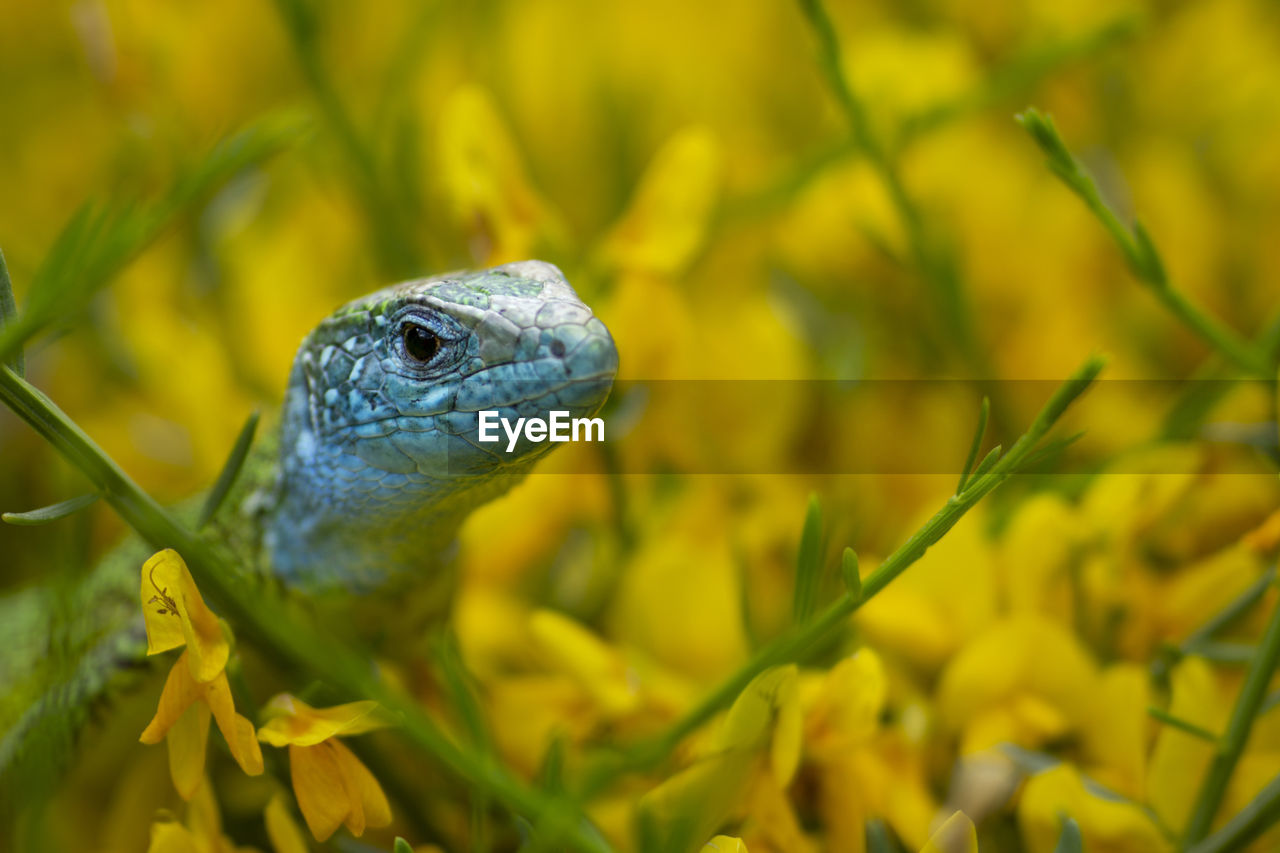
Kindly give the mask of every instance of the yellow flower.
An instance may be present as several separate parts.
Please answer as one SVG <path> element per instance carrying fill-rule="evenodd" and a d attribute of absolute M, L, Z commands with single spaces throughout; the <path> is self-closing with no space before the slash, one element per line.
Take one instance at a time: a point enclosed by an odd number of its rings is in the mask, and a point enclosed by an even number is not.
<path fill-rule="evenodd" d="M 1074 635 L 1052 620 L 1028 613 L 995 622 L 951 659 L 939 682 L 937 707 L 948 726 L 961 734 L 961 754 L 971 754 L 1007 741 L 1033 749 L 1086 723 L 1098 686 L 1096 665 Z"/>
<path fill-rule="evenodd" d="M 264 812 L 264 823 L 269 838 L 276 853 L 307 853 L 308 848 L 304 838 L 291 813 L 282 794 L 277 793 L 269 802 Z"/>
<path fill-rule="evenodd" d="M 200 682 L 209 682 L 225 668 L 229 655 L 229 646 L 216 616 L 205 604 L 184 561 L 174 550 L 166 549 L 152 556 L 143 566 L 141 580 L 141 597 L 148 641 L 148 656 L 186 645 L 189 653 L 188 661 L 193 679 Z"/>
<path fill-rule="evenodd" d="M 721 175 L 721 150 L 715 138 L 706 128 L 692 127 L 677 133 L 658 151 L 636 189 L 627 209 L 603 244 L 602 251 L 609 265 L 630 271 L 673 276 L 683 271 L 703 246 L 719 191 Z"/>
<path fill-rule="evenodd" d="M 205 605 L 184 562 L 176 552 L 167 549 L 153 556 L 143 565 L 141 595 L 148 638 L 148 654 L 155 654 L 185 645 L 186 649 L 171 668 L 154 716 L 140 736 L 141 743 L 154 744 L 167 740 L 170 771 L 175 788 L 184 799 L 191 800 L 203 777 L 210 717 L 216 720 L 234 759 L 249 776 L 263 773 L 263 761 L 251 721 L 236 713 L 225 669 L 230 647 L 214 614 Z"/>
<path fill-rule="evenodd" d="M 1122 851 L 1126 853 L 1163 853 L 1172 847 L 1141 808 L 1129 802 L 1100 796 L 1088 789 L 1076 769 L 1067 764 L 1060 764 L 1033 777 L 1026 784 L 1018 806 L 1018 821 L 1026 846 L 1034 853 L 1046 853 L 1055 849 L 1061 831 L 1062 815 L 1070 815 L 1079 825 L 1087 851 Z"/>
<path fill-rule="evenodd" d="M 254 848 L 236 846 L 223 835 L 221 817 L 209 784 L 200 784 L 187 810 L 185 823 L 179 822 L 166 812 L 162 812 L 152 824 L 147 853 L 250 853 Z M 290 849 L 277 847 L 277 853 L 293 853 Z"/>
<path fill-rule="evenodd" d="M 273 715 L 257 732 L 262 742 L 278 747 L 289 746 L 292 782 L 299 807 L 313 836 L 319 841 L 327 840 L 340 824 L 345 824 L 354 836 L 361 836 L 366 828 L 390 825 L 391 815 L 387 799 L 376 779 L 348 748 L 335 738 L 363 733 L 389 725 L 391 721 L 373 701 L 362 701 L 321 709 L 312 708 L 289 694 L 280 694 L 267 705 L 263 712 Z"/>
<path fill-rule="evenodd" d="M 712 741 L 710 753 L 649 791 L 636 806 L 641 824 L 654 833 L 652 840 L 665 842 L 661 849 L 677 849 L 681 844 L 709 834 L 747 800 L 760 801 L 763 785 L 777 793 L 773 807 L 794 775 L 800 758 L 802 723 L 795 665 L 788 665 L 767 670 L 754 678 L 736 699 Z"/>
<path fill-rule="evenodd" d="M 463 227 L 477 261 L 489 265 L 531 257 L 540 240 L 557 241 L 562 228 L 555 213 L 537 192 L 527 174 L 520 151 L 490 95 L 483 89 L 468 85 L 454 92 L 443 105 L 439 146 L 439 178 L 458 224 Z"/>
<path fill-rule="evenodd" d="M 1175 727 L 1166 725 L 1161 727 L 1155 741 L 1147 769 L 1147 797 L 1152 810 L 1169 826 L 1183 827 L 1190 816 L 1199 785 L 1213 758 L 1215 745 Z M 1168 711 L 1172 716 L 1212 732 L 1220 732 L 1225 729 L 1231 706 L 1230 696 L 1207 661 L 1201 658 L 1190 656 L 1181 661 L 1172 671 Z"/>
<path fill-rule="evenodd" d="M 856 849 L 866 835 L 866 819 L 872 815 L 883 818 L 909 847 L 925 843 L 927 827 L 937 805 L 929 789 L 922 751 L 901 724 L 890 726 L 880 724 L 889 694 L 889 676 L 878 654 L 865 647 L 820 676 L 815 675 L 801 693 L 807 697 L 805 719 L 805 752 L 813 763 L 812 779 L 816 787 L 816 798 L 826 829 L 826 840 L 831 849 Z"/>

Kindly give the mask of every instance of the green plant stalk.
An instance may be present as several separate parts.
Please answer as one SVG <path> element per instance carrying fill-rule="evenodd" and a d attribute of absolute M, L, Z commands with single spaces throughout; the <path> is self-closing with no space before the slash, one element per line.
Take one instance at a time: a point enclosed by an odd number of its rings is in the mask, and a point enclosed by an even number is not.
<path fill-rule="evenodd" d="M 1092 384 L 1105 363 L 1100 357 L 1091 358 L 1055 391 L 1033 422 L 1005 456 L 984 473 L 975 476 L 962 492 L 951 497 L 940 510 L 862 581 L 860 597 L 855 598 L 847 592 L 808 621 L 761 648 L 754 657 L 712 691 L 657 738 L 638 745 L 616 761 L 605 763 L 585 782 L 584 791 L 589 798 L 622 773 L 654 765 L 670 754 L 682 740 L 703 725 L 739 695 L 751 680 L 766 669 L 800 659 L 809 650 L 845 626 L 850 617 L 925 554 L 926 550 L 943 537 L 971 508 L 1015 473 L 1068 407 Z"/>
<path fill-rule="evenodd" d="M 1214 834 L 1187 849 L 1187 853 L 1228 853 L 1241 850 L 1260 836 L 1280 819 L 1280 775 L 1277 775 L 1244 807 Z"/>
<path fill-rule="evenodd" d="M 1232 774 L 1244 749 L 1254 722 L 1265 699 L 1268 685 L 1280 659 L 1280 604 L 1273 609 L 1257 653 L 1248 669 L 1244 683 L 1197 797 L 1184 834 L 1184 846 L 1192 846 L 1206 837 L 1225 793 Z"/>
<path fill-rule="evenodd" d="M 1214 406 L 1225 394 L 1232 384 L 1229 380 L 1219 378 L 1225 366 L 1216 351 L 1200 365 L 1192 376 L 1189 384 L 1164 418 L 1161 426 L 1160 437 L 1166 440 L 1182 440 L 1193 437 Z M 1280 364 L 1280 312 L 1269 320 L 1264 329 L 1253 341 L 1253 345 L 1270 364 Z M 1273 396 L 1276 385 L 1270 383 Z"/>
<path fill-rule="evenodd" d="M 81 311 L 93 294 L 169 228 L 174 222 L 240 172 L 281 151 L 302 133 L 303 125 L 293 116 L 284 113 L 260 119 L 245 129 L 219 141 L 205 157 L 186 169 L 165 195 L 144 204 L 119 201 L 83 205 L 66 224 L 30 284 L 22 313 L 9 319 L 2 316 L 15 310 L 12 305 L 0 311 L 0 361 L 19 366 L 22 345 L 46 328 Z M 11 289 L 0 286 L 0 292 L 8 291 L 8 299 L 0 293 L 0 302 L 12 303 Z"/>
<path fill-rule="evenodd" d="M 384 182 L 376 157 L 351 118 L 325 69 L 317 47 L 318 23 L 306 0 L 276 0 L 276 5 L 295 52 L 300 68 L 337 140 L 354 169 L 357 189 L 371 227 L 371 236 L 385 270 L 395 278 L 418 273 L 422 264 L 416 245 L 401 214 L 401 207 Z"/>
<path fill-rule="evenodd" d="M 938 299 L 941 315 L 950 324 L 962 351 L 981 375 L 991 375 L 978 343 L 971 311 L 964 294 L 953 258 L 928 240 L 919 210 L 907 191 L 895 159 L 876 137 L 863 104 L 855 95 L 843 71 L 841 46 L 833 24 L 821 0 L 798 0 L 803 12 L 810 23 L 819 42 L 821 69 L 850 125 L 854 143 L 862 150 L 883 183 L 906 233 L 911 257 L 919 272 L 933 288 Z"/>
<path fill-rule="evenodd" d="M 1195 652 L 1209 642 L 1220 632 L 1228 628 L 1255 606 L 1275 580 L 1277 573 L 1276 566 L 1271 566 L 1260 577 L 1225 606 L 1194 630 L 1179 644 L 1169 650 L 1176 659 Z M 1153 677 L 1161 681 L 1167 676 L 1170 663 L 1168 656 L 1160 656 L 1152 665 Z"/>
<path fill-rule="evenodd" d="M 1182 292 L 1173 288 L 1157 250 L 1139 221 L 1130 228 L 1125 227 L 1102 198 L 1095 182 L 1070 152 L 1050 118 L 1031 107 L 1017 116 L 1017 120 L 1027 131 L 1046 156 L 1049 169 L 1081 200 L 1110 234 L 1120 250 L 1134 276 L 1148 287 L 1170 312 L 1212 347 L 1252 375 L 1268 381 L 1274 380 L 1274 366 L 1268 357 L 1251 343 L 1195 306 Z"/>
<path fill-rule="evenodd" d="M 1160 722 L 1211 743 L 1217 743 L 1218 737 L 1215 733 L 1188 721 L 1179 718 L 1156 706 L 1148 706 L 1147 711 L 1148 715 Z"/>
<path fill-rule="evenodd" d="M 242 573 L 230 557 L 183 526 L 142 489 L 45 395 L 5 367 L 0 367 L 0 399 L 39 433 L 89 479 L 122 517 L 146 540 L 158 548 L 172 547 L 181 553 L 202 590 L 231 623 L 316 678 L 327 681 L 352 697 L 372 699 L 401 717 L 407 738 L 450 770 L 515 813 L 525 816 L 570 850 L 582 853 L 608 853 L 612 848 L 596 833 L 591 831 L 576 806 L 525 786 L 496 762 L 473 754 L 453 742 L 418 706 L 380 681 L 369 661 L 316 628 L 286 614 L 284 605 Z"/>

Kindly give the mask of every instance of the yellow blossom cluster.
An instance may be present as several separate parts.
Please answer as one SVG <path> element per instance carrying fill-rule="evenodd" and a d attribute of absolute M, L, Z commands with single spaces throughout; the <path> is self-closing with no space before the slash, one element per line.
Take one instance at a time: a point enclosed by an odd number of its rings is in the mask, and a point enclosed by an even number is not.
<path fill-rule="evenodd" d="M 155 716 L 139 738 L 146 745 L 167 741 L 171 778 L 182 799 L 192 801 L 189 827 L 169 821 L 158 821 L 152 830 L 150 853 L 204 852 L 195 839 L 212 839 L 212 850 L 223 850 L 216 805 L 205 781 L 206 746 L 211 715 L 216 722 L 234 759 L 249 776 L 263 774 L 264 764 L 259 742 L 288 748 L 292 785 L 307 826 L 318 841 L 326 841 L 341 824 L 358 837 L 367 826 L 382 827 L 391 823 L 390 806 L 377 780 L 337 737 L 361 734 L 390 724 L 373 702 L 363 701 L 318 710 L 287 694 L 278 695 L 261 710 L 267 722 L 256 731 L 252 722 L 236 713 L 226 671 L 231 649 L 219 620 L 205 604 L 183 559 L 172 549 L 156 553 L 143 565 L 141 594 L 150 655 L 187 645 L 169 672 Z M 305 850 L 286 806 L 278 796 L 268 803 L 264 818 L 277 853 Z"/>

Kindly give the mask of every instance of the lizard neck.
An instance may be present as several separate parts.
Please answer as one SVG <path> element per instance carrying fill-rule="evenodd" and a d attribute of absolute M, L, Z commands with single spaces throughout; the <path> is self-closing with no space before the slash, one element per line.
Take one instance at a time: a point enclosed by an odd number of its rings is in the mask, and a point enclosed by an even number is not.
<path fill-rule="evenodd" d="M 389 471 L 367 461 L 368 453 L 358 453 L 354 440 L 346 440 L 339 434 L 322 432 L 310 416 L 305 376 L 296 370 L 287 392 L 280 432 L 278 476 L 263 523 L 263 543 L 272 573 L 287 585 L 317 597 L 332 592 L 348 595 L 394 594 L 440 582 L 447 587 L 458 528 L 475 507 L 502 494 L 523 478 L 527 465 L 486 476 L 449 476 L 448 470 L 426 473 L 416 470 Z"/>

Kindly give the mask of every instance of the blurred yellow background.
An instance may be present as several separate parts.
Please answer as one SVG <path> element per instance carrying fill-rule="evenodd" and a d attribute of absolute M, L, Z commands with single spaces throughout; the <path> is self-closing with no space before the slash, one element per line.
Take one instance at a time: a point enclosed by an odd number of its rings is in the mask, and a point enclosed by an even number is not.
<path fill-rule="evenodd" d="M 831 2 L 849 81 L 901 176 L 939 269 L 920 269 L 902 213 L 851 133 L 818 64 L 817 39 L 792 2 L 522 0 L 467 2 L 80 2 L 11 4 L 0 18 L 0 239 L 19 300 L 58 231 L 86 197 L 153 197 L 220 138 L 266 116 L 305 127 L 281 154 L 234 180 L 141 256 L 81 315 L 28 350 L 28 374 L 152 494 L 173 501 L 210 485 L 249 410 L 277 405 L 297 342 L 335 306 L 392 280 L 536 256 L 558 264 L 616 336 L 624 380 L 1061 379 L 1095 351 L 1109 354 L 1108 379 L 1185 379 L 1204 369 L 1209 350 L 1133 279 L 1105 230 L 1051 174 L 1012 114 L 1032 103 L 1050 114 L 1125 221 L 1140 214 L 1177 288 L 1248 339 L 1263 334 L 1280 314 L 1280 12 L 1263 0 L 1196 2 Z M 557 725 L 583 743 L 608 730 L 650 730 L 736 666 L 789 619 L 792 566 L 809 492 L 822 497 L 829 556 L 852 544 L 869 570 L 955 488 L 955 475 L 709 476 L 725 460 L 748 460 L 760 471 L 847 469 L 852 452 L 964 459 L 977 413 L 973 396 L 924 389 L 898 408 L 829 410 L 797 384 L 777 383 L 776 407 L 749 422 L 707 418 L 704 399 L 644 412 L 610 457 L 557 455 L 520 489 L 476 515 L 463 533 L 465 584 L 456 617 L 466 659 L 486 686 L 498 740 L 509 762 L 533 774 Z M 1280 537 L 1263 524 L 1280 503 L 1274 464 L 1246 449 L 1157 442 L 1167 413 L 1112 395 L 1071 422 L 1090 431 L 1092 461 L 1156 474 L 1028 481 L 974 515 L 862 615 L 859 637 L 884 658 L 886 728 L 850 766 L 814 759 L 838 783 L 871 790 L 884 778 L 911 779 L 909 797 L 868 796 L 857 817 L 883 817 L 911 850 L 924 843 L 959 756 L 1008 740 L 1036 749 L 1068 741 L 1080 765 L 1176 824 L 1187 805 L 1147 776 L 1153 761 L 1189 774 L 1146 718 L 1142 665 L 1256 579 Z M 61 500 L 85 488 L 23 424 L 0 412 L 0 507 L 19 511 Z M 0 528 L 1 583 L 37 579 L 54 562 L 81 564 L 123 533 L 105 508 L 82 540 L 55 529 Z M 609 694 L 608 676 L 573 657 L 581 639 L 534 617 L 537 606 L 566 612 L 614 655 L 641 655 L 653 679 L 640 699 Z M 1274 423 L 1274 385 L 1239 383 L 1206 420 Z M 809 843 L 844 850 L 837 807 L 793 791 Z M 802 842 L 754 800 L 750 850 L 799 850 Z M 1057 800 L 1046 794 L 1016 830 L 1029 849 L 1052 850 Z M 1007 432 L 1024 426 L 1051 386 L 994 400 Z M 1061 664 L 1055 681 L 1035 662 L 982 663 L 1011 648 L 1036 649 Z M 1262 755 L 1232 802 L 1242 805 L 1280 762 L 1280 748 Z M 599 807 L 606 832 L 623 836 L 627 795 Z M 903 420 L 933 424 L 927 449 Z M 811 715 L 809 744 L 828 736 Z"/>

